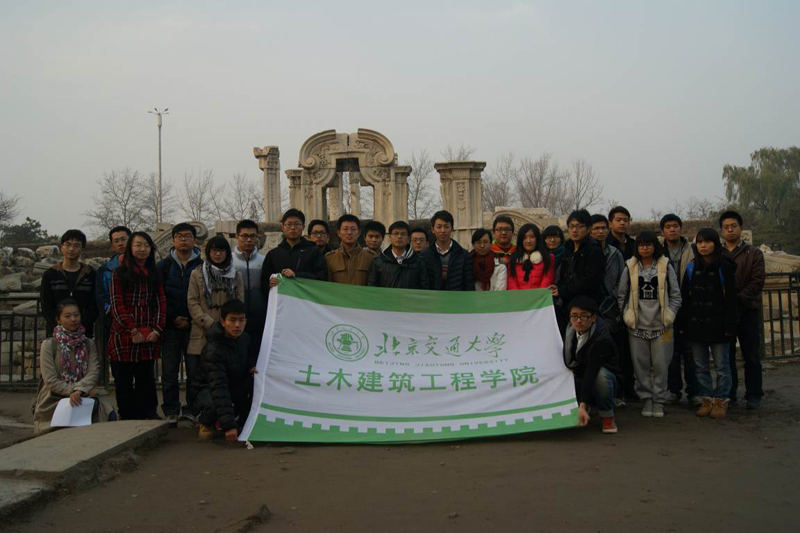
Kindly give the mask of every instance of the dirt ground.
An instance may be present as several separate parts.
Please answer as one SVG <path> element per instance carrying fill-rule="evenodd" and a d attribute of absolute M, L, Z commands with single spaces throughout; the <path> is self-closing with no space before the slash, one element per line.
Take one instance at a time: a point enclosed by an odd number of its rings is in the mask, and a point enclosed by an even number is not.
<path fill-rule="evenodd" d="M 197 443 L 192 429 L 171 429 L 167 443 L 143 457 L 139 468 L 105 484 L 63 498 L 6 525 L 11 532 L 142 532 L 197 531 L 205 532 L 366 531 L 631 531 L 676 532 L 797 531 L 796 506 L 800 498 L 800 455 L 800 364 L 769 365 L 765 378 L 767 396 L 759 413 L 734 408 L 726 420 L 698 419 L 684 406 L 673 406 L 663 420 L 642 418 L 635 403 L 618 412 L 619 434 L 602 435 L 595 419 L 588 428 L 493 439 L 432 444 L 384 446 L 258 445 L 254 450 L 222 443 Z M 273 515 L 262 525 L 247 520 L 266 504 Z M 0 393 L 0 414 L 6 417 L 15 401 Z"/>

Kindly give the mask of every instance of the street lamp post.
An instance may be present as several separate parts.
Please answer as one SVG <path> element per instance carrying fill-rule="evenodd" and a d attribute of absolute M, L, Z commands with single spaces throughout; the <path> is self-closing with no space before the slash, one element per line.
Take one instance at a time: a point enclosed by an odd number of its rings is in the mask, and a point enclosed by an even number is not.
<path fill-rule="evenodd" d="M 162 115 L 169 114 L 167 108 L 160 112 L 156 107 L 153 111 L 148 111 L 148 113 L 156 115 L 157 119 L 158 135 L 158 186 L 156 204 L 156 211 L 157 223 L 161 223 L 162 221 L 162 158 L 161 139 L 162 119 Z"/>

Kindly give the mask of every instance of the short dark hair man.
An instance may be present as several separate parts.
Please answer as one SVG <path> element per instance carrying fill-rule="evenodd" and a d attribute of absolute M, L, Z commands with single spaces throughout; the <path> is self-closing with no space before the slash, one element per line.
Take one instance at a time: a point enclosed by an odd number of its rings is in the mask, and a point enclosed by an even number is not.
<path fill-rule="evenodd" d="M 370 268 L 367 285 L 377 287 L 421 289 L 429 289 L 428 272 L 425 265 L 419 255 L 415 254 L 409 243 L 410 226 L 405 221 L 396 221 L 389 227 L 389 237 L 391 244 L 382 254 L 374 258 Z"/>
<path fill-rule="evenodd" d="M 448 211 L 442 210 L 436 212 L 431 218 L 431 230 L 435 238 L 434 242 L 425 250 L 420 253 L 420 257 L 427 266 L 430 288 L 436 290 L 465 291 L 474 291 L 475 289 L 472 259 L 467 250 L 451 237 L 454 227 L 454 218 Z"/>
<path fill-rule="evenodd" d="M 96 277 L 94 269 L 90 266 L 80 262 L 80 258 L 87 241 L 85 234 L 81 230 L 73 229 L 65 232 L 60 239 L 63 260 L 45 271 L 42 276 L 41 289 L 41 308 L 47 324 L 46 336 L 50 337 L 56 325 L 56 307 L 62 300 L 70 298 L 76 300 L 81 316 L 81 322 L 86 331 L 86 336 L 93 337 L 94 324 L 98 315 L 95 295 L 96 291 L 95 283 Z"/>
<path fill-rule="evenodd" d="M 493 241 L 491 251 L 502 263 L 507 265 L 510 259 L 511 254 L 516 250 L 516 246 L 513 241 L 515 226 L 513 220 L 508 216 L 502 215 L 495 218 L 492 225 Z"/>
<path fill-rule="evenodd" d="M 114 270 L 119 267 L 123 258 L 128 239 L 132 233 L 130 229 L 124 226 L 116 226 L 109 231 L 108 235 L 113 255 L 108 262 L 107 262 L 98 269 L 96 275 L 96 304 L 99 312 L 103 318 L 104 326 L 110 327 L 111 320 L 105 320 L 106 315 L 110 312 L 110 282 Z M 107 338 L 107 333 L 104 338 Z"/>
<path fill-rule="evenodd" d="M 197 396 L 196 405 L 200 427 L 197 436 L 202 440 L 212 439 L 217 433 L 217 424 L 228 442 L 236 442 L 240 431 L 246 420 L 250 409 L 249 392 L 250 376 L 256 373 L 256 362 L 248 348 L 249 338 L 245 330 L 247 320 L 245 303 L 234 298 L 223 304 L 220 310 L 220 320 L 213 325 L 206 334 L 207 341 L 201 355 L 201 369 L 198 375 L 200 390 Z"/>
<path fill-rule="evenodd" d="M 358 241 L 360 230 L 360 220 L 354 214 L 344 214 L 337 221 L 337 233 L 342 245 L 337 249 L 326 254 L 325 259 L 327 267 L 328 279 L 333 282 L 365 286 L 367 283 L 370 267 L 376 256 L 371 250 L 359 246 Z"/>
<path fill-rule="evenodd" d="M 609 221 L 603 214 L 594 214 L 591 218 L 590 234 L 598 243 L 603 251 L 606 261 L 606 267 L 604 279 L 604 288 L 606 292 L 606 296 L 610 296 L 616 297 L 620 277 L 625 267 L 625 261 L 620 251 L 616 248 L 607 243 L 609 231 Z"/>
<path fill-rule="evenodd" d="M 419 254 L 420 253 L 429 246 L 429 235 L 427 229 L 416 227 L 418 228 L 412 228 L 410 236 L 410 243 L 415 253 Z"/>
<path fill-rule="evenodd" d="M 668 403 L 678 403 L 682 396 L 684 379 L 686 383 L 686 392 L 689 402 L 700 404 L 702 399 L 696 397 L 697 388 L 694 361 L 690 345 L 683 334 L 675 329 L 674 334 L 673 356 L 668 369 L 668 388 L 670 392 Z M 662 244 L 665 253 L 677 275 L 679 286 L 683 284 L 686 269 L 693 259 L 694 255 L 691 244 L 682 234 L 683 220 L 673 212 L 663 216 L 660 221 L 661 235 L 659 239 Z M 680 372 L 683 365 L 683 378 Z"/>
<path fill-rule="evenodd" d="M 564 349 L 565 364 L 573 372 L 577 398 L 579 405 L 579 425 L 586 425 L 589 421 L 588 406 L 593 405 L 597 407 L 602 421 L 602 433 L 617 433 L 618 429 L 615 421 L 614 410 L 616 393 L 619 388 L 620 372 L 615 345 L 604 319 L 600 317 L 597 305 L 592 299 L 584 296 L 577 296 L 571 302 L 569 308 L 569 317 L 570 323 L 566 331 Z"/>
<path fill-rule="evenodd" d="M 759 354 L 760 336 L 760 326 L 759 309 L 762 305 L 762 292 L 765 281 L 765 262 L 763 254 L 760 249 L 742 240 L 743 222 L 742 216 L 737 211 L 726 211 L 719 216 L 719 223 L 726 253 L 736 264 L 737 307 L 739 311 L 739 324 L 737 328 L 737 335 L 744 363 L 745 385 L 745 397 L 748 409 L 759 409 L 763 393 L 763 384 L 762 367 Z M 736 363 L 736 340 L 731 342 L 730 361 L 732 382 L 730 396 L 732 406 L 736 402 L 739 378 Z"/>
<path fill-rule="evenodd" d="M 592 221 L 591 216 L 585 209 L 571 212 L 567 220 L 567 226 L 570 240 L 565 243 L 565 252 L 559 268 L 558 280 L 554 295 L 562 300 L 565 313 L 572 298 L 580 295 L 592 298 L 598 305 L 603 299 L 603 286 L 606 260 L 600 245 L 589 234 Z"/>
<path fill-rule="evenodd" d="M 309 240 L 315 243 L 319 247 L 323 254 L 323 256 L 332 250 L 329 244 L 330 238 L 330 227 L 328 223 L 322 220 L 314 219 L 308 225 L 308 232 Z"/>
<path fill-rule="evenodd" d="M 366 248 L 372 250 L 378 257 L 382 252 L 382 244 L 386 234 L 386 227 L 379 221 L 373 220 L 364 225 L 364 240 Z"/>
<path fill-rule="evenodd" d="M 288 278 L 297 277 L 327 281 L 327 270 L 324 257 L 316 245 L 302 237 L 303 228 L 305 224 L 305 216 L 302 211 L 293 208 L 286 211 L 282 217 L 282 230 L 284 237 L 280 244 L 268 252 L 264 261 L 261 276 L 261 289 L 264 297 L 268 298 L 269 289 L 277 284 L 277 279 L 272 276 L 278 273 Z"/>
<path fill-rule="evenodd" d="M 196 414 L 191 407 L 196 393 L 195 378 L 199 358 L 186 354 L 190 339 L 191 321 L 187 299 L 191 273 L 203 263 L 200 248 L 196 246 L 196 229 L 191 223 L 183 222 L 173 226 L 171 233 L 173 244 L 167 257 L 158 262 L 158 267 L 163 283 L 167 303 L 165 324 L 162 340 L 162 376 L 163 400 L 162 409 L 170 427 L 176 427 L 180 416 L 194 423 Z M 179 378 L 182 358 L 186 369 L 186 405 L 181 408 Z"/>
<path fill-rule="evenodd" d="M 233 265 L 234 269 L 242 274 L 245 292 L 245 302 L 248 320 L 246 330 L 250 338 L 250 349 L 252 357 L 257 358 L 260 349 L 266 317 L 266 299 L 262 291 L 261 284 L 262 269 L 265 256 L 259 253 L 258 225 L 254 220 L 245 219 L 237 223 L 236 232 L 237 245 L 232 251 Z"/>
<path fill-rule="evenodd" d="M 627 234 L 632 218 L 630 212 L 624 206 L 615 206 L 609 212 L 608 216 L 611 234 L 608 238 L 608 243 L 621 251 L 625 261 L 633 257 L 635 250 L 635 241 Z"/>

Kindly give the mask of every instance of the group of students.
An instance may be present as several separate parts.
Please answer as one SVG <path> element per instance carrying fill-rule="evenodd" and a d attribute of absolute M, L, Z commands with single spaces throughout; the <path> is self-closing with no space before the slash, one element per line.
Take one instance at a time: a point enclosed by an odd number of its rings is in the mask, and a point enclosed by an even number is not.
<path fill-rule="evenodd" d="M 454 219 L 447 211 L 437 211 L 430 220 L 430 231 L 397 220 L 387 228 L 375 220 L 362 226 L 356 215 L 344 214 L 335 224 L 340 246 L 331 250 L 329 223 L 317 219 L 306 225 L 305 215 L 297 209 L 286 210 L 281 219 L 282 241 L 264 256 L 258 251 L 258 225 L 249 219 L 238 222 L 233 250 L 225 236 L 211 237 L 201 254 L 194 225 L 179 223 L 172 228 L 173 246 L 168 256 L 156 262 L 156 247 L 148 234 L 117 226 L 108 233 L 114 257 L 96 272 L 78 260 L 87 240 L 80 230 L 69 230 L 60 239 L 64 260 L 43 274 L 41 306 L 52 336 L 42 344 L 40 390 L 34 417 L 38 432 L 46 430 L 58 400 L 69 397 L 72 404 L 95 401 L 94 420 L 158 419 L 154 361 L 162 358 L 163 413 L 172 427 L 182 420 L 199 426 L 199 438 L 208 439 L 220 434 L 235 442 L 248 414 L 270 290 L 280 275 L 365 286 L 431 290 L 480 291 L 546 289 L 551 291 L 564 344 L 565 365 L 574 372 L 581 424 L 588 424 L 591 407 L 599 412 L 604 433 L 617 432 L 614 411 L 626 398 L 643 400 L 642 416 L 664 417 L 664 403 L 679 401 L 685 380 L 690 404 L 698 405 L 698 416 L 724 417 L 731 399 L 735 400 L 738 382 L 733 351 L 738 333 L 745 363 L 748 408 L 758 408 L 762 394 L 757 307 L 764 276 L 763 256 L 758 249 L 741 241 L 742 219 L 733 211 L 719 217 L 725 245 L 714 228 L 701 229 L 692 245 L 682 234 L 682 220 L 673 214 L 661 220 L 662 238 L 646 230 L 633 239 L 626 234 L 631 214 L 623 207 L 614 207 L 607 217 L 578 210 L 567 217 L 568 240 L 558 226 L 523 225 L 517 232 L 512 218 L 498 215 L 491 228 L 474 231 L 471 252 L 452 239 Z M 114 379 L 118 413 L 96 394 L 101 365 L 91 336 L 97 317 L 107 343 L 106 353 Z M 186 404 L 181 406 L 178 379 L 182 361 L 186 371 Z M 709 367 L 712 356 L 718 375 L 714 386 Z M 390 246 L 381 249 L 387 234 Z"/>

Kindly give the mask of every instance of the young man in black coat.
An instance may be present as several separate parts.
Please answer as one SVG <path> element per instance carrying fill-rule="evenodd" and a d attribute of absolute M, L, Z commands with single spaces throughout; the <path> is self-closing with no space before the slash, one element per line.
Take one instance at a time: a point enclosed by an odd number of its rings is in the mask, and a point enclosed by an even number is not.
<path fill-rule="evenodd" d="M 391 245 L 378 256 L 373 259 L 367 279 L 367 286 L 392 288 L 429 289 L 428 271 L 424 263 L 409 244 L 410 227 L 405 221 L 396 221 L 389 228 L 389 236 Z"/>
<path fill-rule="evenodd" d="M 431 219 L 431 229 L 435 240 L 429 247 L 421 252 L 420 256 L 427 268 L 430 288 L 434 290 L 469 291 L 475 291 L 472 259 L 468 251 L 451 238 L 454 227 L 454 219 L 452 214 L 443 210 L 435 213 Z"/>
<path fill-rule="evenodd" d="M 198 374 L 198 384 L 200 388 L 196 401 L 199 426 L 198 439 L 207 440 L 213 438 L 220 432 L 224 433 L 225 439 L 230 442 L 236 442 L 240 431 L 246 420 L 250 410 L 249 391 L 250 376 L 256 373 L 255 359 L 248 355 L 249 336 L 244 332 L 247 322 L 245 305 L 242 301 L 234 299 L 223 304 L 220 311 L 220 321 L 214 324 L 206 334 L 207 342 L 201 354 L 201 368 Z"/>
<path fill-rule="evenodd" d="M 277 279 L 272 278 L 273 274 L 280 274 L 286 277 L 297 277 L 327 281 L 327 268 L 323 253 L 316 244 L 302 237 L 303 229 L 305 225 L 305 216 L 302 211 L 293 208 L 286 211 L 282 218 L 282 230 L 284 238 L 278 246 L 267 253 L 262 267 L 261 278 L 261 289 L 266 300 L 268 297 L 269 289 L 277 284 Z"/>
<path fill-rule="evenodd" d="M 570 240 L 565 243 L 565 252 L 559 265 L 558 284 L 553 293 L 554 297 L 560 298 L 563 303 L 563 310 L 566 312 L 572 299 L 577 296 L 586 296 L 594 300 L 598 305 L 603 299 L 603 287 L 605 272 L 605 256 L 601 247 L 589 234 L 591 225 L 591 215 L 585 210 L 579 210 L 571 213 L 567 219 L 567 223 Z"/>
<path fill-rule="evenodd" d="M 579 409 L 579 425 L 585 426 L 589 422 L 588 405 L 596 406 L 602 421 L 602 432 L 612 434 L 618 431 L 614 414 L 615 399 L 620 383 L 620 374 L 615 343 L 603 318 L 598 317 L 598 306 L 591 298 L 579 296 L 572 300 L 569 310 L 570 324 L 567 329 L 564 348 L 565 365 L 573 372 Z"/>

